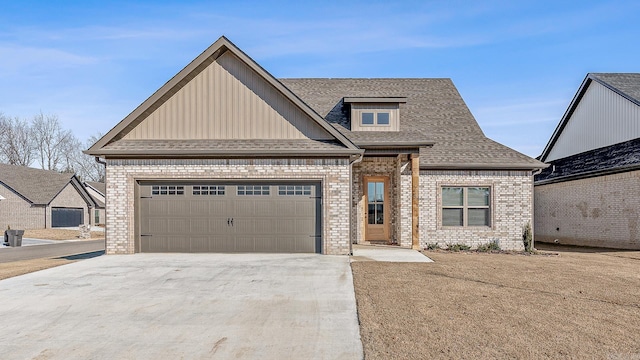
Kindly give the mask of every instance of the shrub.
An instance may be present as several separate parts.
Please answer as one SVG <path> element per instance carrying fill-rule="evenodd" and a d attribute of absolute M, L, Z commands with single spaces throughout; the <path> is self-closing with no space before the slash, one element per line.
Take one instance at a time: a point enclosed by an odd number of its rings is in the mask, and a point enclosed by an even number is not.
<path fill-rule="evenodd" d="M 463 244 L 451 244 L 449 245 L 448 246 L 448 250 L 456 252 L 470 250 L 470 246 Z"/>
<path fill-rule="evenodd" d="M 523 241 L 524 247 L 526 252 L 532 252 L 533 250 L 533 238 L 531 226 L 530 222 L 528 222 L 524 225 L 523 230 Z"/>
<path fill-rule="evenodd" d="M 501 249 L 498 240 L 494 240 L 494 241 L 478 246 L 477 251 L 480 252 L 500 251 Z"/>
<path fill-rule="evenodd" d="M 426 249 L 429 250 L 435 250 L 440 249 L 440 247 L 437 242 L 435 243 L 431 243 L 427 244 L 427 245 Z"/>

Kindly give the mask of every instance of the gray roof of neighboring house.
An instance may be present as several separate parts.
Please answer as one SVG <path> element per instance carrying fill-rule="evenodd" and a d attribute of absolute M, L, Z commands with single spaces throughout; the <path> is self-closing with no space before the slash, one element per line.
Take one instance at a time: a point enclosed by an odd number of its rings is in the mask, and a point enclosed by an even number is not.
<path fill-rule="evenodd" d="M 587 76 L 597 81 L 639 105 L 640 105 L 640 73 L 591 73 Z"/>
<path fill-rule="evenodd" d="M 106 203 L 102 200 L 105 196 L 106 192 L 106 184 L 102 182 L 92 182 L 88 181 L 84 183 L 86 187 L 90 187 L 94 190 L 102 194 L 102 198 L 97 198 L 93 196 L 91 192 L 88 192 L 96 204 L 98 208 L 104 208 Z"/>
<path fill-rule="evenodd" d="M 609 174 L 636 170 L 640 168 L 640 138 L 588 151 L 560 159 L 549 162 L 551 166 L 544 170 L 539 174 L 535 176 L 535 184 L 538 185 L 599 176 Z"/>
<path fill-rule="evenodd" d="M 68 184 L 73 180 L 75 174 L 67 173 L 59 173 L 55 171 L 44 170 L 20 166 L 5 164 L 0 164 L 0 182 L 8 187 L 31 203 L 38 205 L 45 205 L 50 203 L 64 188 Z"/>
<path fill-rule="evenodd" d="M 545 164 L 491 140 L 486 137 L 450 79 L 330 79 L 314 78 L 312 79 L 279 79 L 282 83 L 356 144 L 411 142 L 434 142 L 433 148 L 421 148 L 421 168 L 483 168 L 506 169 L 524 169 L 543 168 Z M 406 103 L 400 103 L 400 132 L 379 132 L 351 131 L 348 106 L 344 106 L 343 97 L 407 97 Z"/>
<path fill-rule="evenodd" d="M 87 181 L 86 183 L 92 187 L 103 195 L 107 194 L 106 193 L 106 184 L 103 182 L 97 182 Z"/>

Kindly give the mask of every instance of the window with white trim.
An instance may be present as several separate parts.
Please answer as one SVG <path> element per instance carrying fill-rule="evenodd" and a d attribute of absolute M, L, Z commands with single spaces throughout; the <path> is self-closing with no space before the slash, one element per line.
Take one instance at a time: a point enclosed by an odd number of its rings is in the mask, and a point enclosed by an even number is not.
<path fill-rule="evenodd" d="M 461 227 L 484 226 L 491 226 L 491 187 L 442 187 L 441 191 L 442 197 L 442 226 L 457 226 Z"/>

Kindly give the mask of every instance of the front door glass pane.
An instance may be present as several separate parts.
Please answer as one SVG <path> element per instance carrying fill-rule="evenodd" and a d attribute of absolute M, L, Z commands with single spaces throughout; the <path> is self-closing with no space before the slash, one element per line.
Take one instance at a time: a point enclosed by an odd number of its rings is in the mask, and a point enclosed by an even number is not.
<path fill-rule="evenodd" d="M 384 224 L 384 203 L 385 195 L 384 182 L 368 182 L 367 187 L 368 192 L 367 196 L 368 206 L 368 224 Z"/>

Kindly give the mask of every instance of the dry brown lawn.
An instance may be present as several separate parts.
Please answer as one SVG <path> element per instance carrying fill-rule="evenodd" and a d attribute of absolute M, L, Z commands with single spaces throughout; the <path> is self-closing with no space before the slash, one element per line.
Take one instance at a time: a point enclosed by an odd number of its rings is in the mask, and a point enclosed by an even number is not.
<path fill-rule="evenodd" d="M 68 260 L 64 258 L 42 258 L 44 259 L 39 259 L 16 261 L 14 262 L 0 263 L 0 280 L 33 272 L 43 270 L 49 268 L 66 264 L 76 261 L 77 260 Z"/>
<path fill-rule="evenodd" d="M 555 247 L 556 256 L 431 252 L 426 252 L 436 263 L 404 263 L 358 262 L 352 263 L 362 338 L 366 359 L 419 359 L 442 358 L 479 359 L 507 358 L 640 359 L 640 252 L 601 251 Z"/>
<path fill-rule="evenodd" d="M 61 229 L 35 229 L 31 230 L 25 230 L 23 237 L 28 238 L 42 239 L 51 240 L 73 240 L 79 238 L 79 230 Z M 104 232 L 91 231 L 91 239 L 86 240 L 100 239 L 104 238 Z"/>

